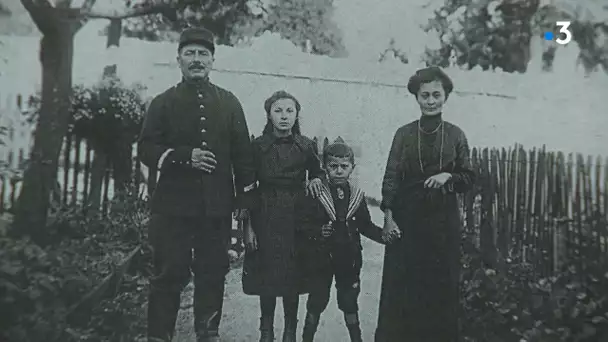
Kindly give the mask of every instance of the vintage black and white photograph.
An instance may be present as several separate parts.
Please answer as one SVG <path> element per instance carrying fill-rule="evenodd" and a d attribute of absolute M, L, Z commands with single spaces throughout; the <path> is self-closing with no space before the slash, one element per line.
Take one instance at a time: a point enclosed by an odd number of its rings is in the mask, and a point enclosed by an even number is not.
<path fill-rule="evenodd" d="M 608 0 L 0 0 L 0 342 L 608 342 Z"/>

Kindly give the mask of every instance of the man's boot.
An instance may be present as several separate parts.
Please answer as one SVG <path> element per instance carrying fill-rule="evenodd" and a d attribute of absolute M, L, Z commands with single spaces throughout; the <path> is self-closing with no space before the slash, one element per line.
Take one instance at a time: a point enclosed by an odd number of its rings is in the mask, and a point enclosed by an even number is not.
<path fill-rule="evenodd" d="M 345 320 L 348 331 L 350 336 L 351 342 L 362 342 L 362 336 L 360 326 L 359 318 L 357 313 L 353 313 L 351 314 L 345 314 Z"/>
<path fill-rule="evenodd" d="M 272 316 L 262 316 L 260 320 L 260 342 L 273 342 L 274 340 L 274 317 Z"/>
<path fill-rule="evenodd" d="M 285 317 L 285 324 L 283 336 L 283 342 L 296 342 L 297 328 L 297 321 L 298 323 L 297 316 L 295 317 Z"/>
<path fill-rule="evenodd" d="M 315 333 L 316 333 L 318 327 L 320 316 L 320 315 L 315 314 L 311 313 L 307 313 L 303 330 L 302 337 L 302 342 L 313 342 Z"/>

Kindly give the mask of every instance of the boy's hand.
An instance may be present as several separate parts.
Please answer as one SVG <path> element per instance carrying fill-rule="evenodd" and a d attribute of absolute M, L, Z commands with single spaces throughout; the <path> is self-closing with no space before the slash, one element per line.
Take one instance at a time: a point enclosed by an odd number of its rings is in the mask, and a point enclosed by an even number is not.
<path fill-rule="evenodd" d="M 331 236 L 333 233 L 333 227 L 331 222 L 328 223 L 323 225 L 321 229 L 321 233 L 323 238 L 327 238 Z"/>

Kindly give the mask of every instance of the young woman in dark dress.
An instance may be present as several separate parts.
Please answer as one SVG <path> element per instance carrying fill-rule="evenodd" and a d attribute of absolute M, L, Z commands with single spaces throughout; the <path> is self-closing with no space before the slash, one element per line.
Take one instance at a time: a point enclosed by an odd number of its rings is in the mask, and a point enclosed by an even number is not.
<path fill-rule="evenodd" d="M 468 141 L 464 133 L 458 126 L 443 120 L 443 105 L 453 89 L 453 83 L 443 71 L 435 66 L 419 70 L 409 79 L 408 90 L 415 96 L 421 111 L 421 118 L 399 128 L 394 136 L 383 181 L 382 190 L 383 199 L 381 207 L 385 214 L 384 233 L 385 237 L 398 237 L 398 241 L 386 246 L 385 253 L 378 323 L 375 338 L 375 342 L 459 342 L 459 291 L 461 218 L 456 194 L 464 192 L 471 188 L 475 176 L 470 165 Z"/>
<path fill-rule="evenodd" d="M 262 135 L 253 141 L 254 158 L 258 182 L 254 205 L 251 211 L 250 225 L 246 225 L 245 232 L 246 250 L 243 273 L 243 290 L 247 294 L 260 296 L 261 313 L 260 330 L 260 342 L 274 341 L 274 317 L 277 297 L 282 297 L 285 317 L 283 342 L 296 342 L 296 337 L 299 294 L 303 293 L 303 289 L 298 282 L 294 205 L 297 197 L 306 195 L 306 173 L 311 181 L 307 189 L 313 193 L 319 193 L 321 184 L 320 178 L 324 177 L 316 143 L 300 133 L 299 119 L 300 103 L 293 95 L 280 90 L 266 100 L 264 105 L 267 116 L 267 123 Z"/>

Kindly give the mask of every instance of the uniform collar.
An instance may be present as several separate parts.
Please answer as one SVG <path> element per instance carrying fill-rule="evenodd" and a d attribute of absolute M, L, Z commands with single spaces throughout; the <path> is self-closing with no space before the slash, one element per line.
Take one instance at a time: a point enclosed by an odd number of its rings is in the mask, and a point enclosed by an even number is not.
<path fill-rule="evenodd" d="M 200 80 L 195 81 L 193 80 L 188 80 L 183 77 L 182 78 L 182 79 L 178 86 L 179 88 L 198 91 L 202 91 L 209 90 L 213 85 L 210 81 L 208 77 L 205 78 Z"/>
<path fill-rule="evenodd" d="M 261 137 L 260 145 L 263 152 L 267 151 L 274 143 L 278 143 L 279 140 L 281 140 L 289 142 L 290 140 L 294 142 L 299 148 L 303 150 L 305 145 L 305 141 L 303 137 L 299 134 L 293 134 L 288 137 L 282 138 L 277 137 L 273 134 L 269 133 L 264 133 Z"/>

